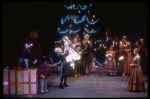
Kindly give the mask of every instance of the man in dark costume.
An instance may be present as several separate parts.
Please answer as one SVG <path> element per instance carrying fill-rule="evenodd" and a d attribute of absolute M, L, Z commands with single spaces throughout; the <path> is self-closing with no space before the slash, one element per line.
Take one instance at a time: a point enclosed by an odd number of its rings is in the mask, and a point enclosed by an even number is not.
<path fill-rule="evenodd" d="M 90 74 L 90 70 L 92 65 L 92 60 L 93 56 L 92 52 L 92 48 L 89 41 L 85 40 L 82 42 L 84 47 L 84 51 L 78 53 L 83 55 L 83 64 L 86 71 L 86 75 L 89 76 L 90 76 L 89 72 Z"/>
<path fill-rule="evenodd" d="M 118 67 L 119 67 L 118 62 L 119 64 L 119 48 L 120 50 L 119 45 L 119 41 L 117 36 L 114 36 L 112 43 L 112 44 L 114 51 L 116 51 L 115 55 L 116 65 Z"/>
<path fill-rule="evenodd" d="M 23 55 L 25 63 L 27 69 L 32 67 L 32 66 L 36 64 L 37 60 L 34 54 L 33 47 L 32 49 L 33 43 L 28 44 L 27 42 L 25 45 L 25 50 L 23 51 Z"/>

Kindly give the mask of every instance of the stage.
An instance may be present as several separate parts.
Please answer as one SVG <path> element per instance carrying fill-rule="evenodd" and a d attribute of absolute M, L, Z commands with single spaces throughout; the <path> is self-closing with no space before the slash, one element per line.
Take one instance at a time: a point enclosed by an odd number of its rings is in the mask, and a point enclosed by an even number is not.
<path fill-rule="evenodd" d="M 49 92 L 47 93 L 41 94 L 38 92 L 40 94 L 34 95 L 4 95 L 4 98 L 148 98 L 148 76 L 146 75 L 144 75 L 144 77 L 146 89 L 144 92 L 131 92 L 127 90 L 127 87 L 129 76 L 121 77 L 123 76 L 108 76 L 104 71 L 104 69 L 99 69 L 94 73 L 93 73 L 89 76 L 84 75 L 80 77 L 77 78 L 73 77 L 68 77 L 67 81 L 69 86 L 70 87 L 66 87 L 63 89 L 61 89 L 57 86 L 59 86 L 60 78 L 57 74 L 51 75 L 48 80 L 48 88 Z M 40 86 L 39 89 L 40 91 Z"/>

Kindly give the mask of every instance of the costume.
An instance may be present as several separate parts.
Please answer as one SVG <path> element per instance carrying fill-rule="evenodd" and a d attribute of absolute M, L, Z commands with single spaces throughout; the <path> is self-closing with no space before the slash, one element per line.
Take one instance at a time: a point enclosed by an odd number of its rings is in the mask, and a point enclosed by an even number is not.
<path fill-rule="evenodd" d="M 86 70 L 86 74 L 89 74 L 90 72 L 90 71 L 92 64 L 92 60 L 93 56 L 92 52 L 92 48 L 89 42 L 84 46 L 84 51 L 82 51 L 83 55 L 83 65 Z"/>
<path fill-rule="evenodd" d="M 66 82 L 67 80 L 67 78 L 71 71 L 70 62 L 68 62 L 67 63 L 66 58 L 69 54 L 69 52 L 70 51 L 66 50 L 65 54 L 61 55 L 61 53 L 58 54 L 58 55 L 61 59 L 61 74 L 60 83 L 59 87 L 63 89 L 63 86 L 68 86 Z M 64 80 L 64 84 L 62 85 L 63 80 Z"/>
<path fill-rule="evenodd" d="M 70 45 L 68 41 L 65 41 L 64 44 L 64 54 L 67 49 L 68 51 L 68 55 L 66 57 L 66 62 L 70 62 L 70 66 L 74 69 L 74 62 L 75 60 L 79 60 L 80 58 L 80 57 L 77 53 Z"/>
<path fill-rule="evenodd" d="M 49 75 L 49 71 L 50 69 L 48 65 L 45 63 L 47 62 L 40 64 L 38 67 L 38 71 L 39 77 L 41 84 L 41 92 L 43 92 L 47 90 L 47 84 Z M 43 79 L 43 77 L 44 77 L 44 78 Z"/>
<path fill-rule="evenodd" d="M 112 43 L 112 37 L 108 35 L 105 35 L 104 39 L 105 37 L 104 41 L 103 39 L 104 45 L 106 48 L 104 49 L 103 47 L 102 51 L 103 49 L 103 61 L 105 61 L 106 63 L 107 60 L 105 56 L 106 55 L 106 51 L 108 51 Z"/>
<path fill-rule="evenodd" d="M 136 54 L 133 59 L 133 65 L 131 67 L 131 72 L 127 87 L 129 89 L 127 90 L 134 91 L 141 91 L 145 90 L 145 85 L 144 81 L 143 74 L 140 64 L 140 56 L 137 54 Z"/>
<path fill-rule="evenodd" d="M 148 73 L 147 72 L 146 68 L 147 70 L 146 65 L 146 60 L 147 62 L 146 56 L 146 52 L 143 46 L 140 46 L 139 49 L 139 55 L 141 59 L 140 60 L 140 65 L 142 69 L 143 73 L 144 74 Z"/>
<path fill-rule="evenodd" d="M 115 56 L 116 66 L 119 67 L 118 62 L 119 64 L 119 59 L 118 61 L 119 57 L 119 41 L 118 40 L 114 40 L 113 39 L 112 44 L 114 51 L 116 51 Z"/>
<path fill-rule="evenodd" d="M 126 74 L 130 74 L 130 68 L 129 64 L 133 63 L 132 62 L 132 60 L 131 47 L 130 42 L 125 42 L 124 44 L 121 40 L 120 43 L 120 49 L 119 56 L 123 56 L 125 58 L 123 60 L 119 62 L 119 72 L 122 73 Z"/>
<path fill-rule="evenodd" d="M 111 73 L 117 73 L 117 69 L 115 57 L 115 51 L 108 51 L 106 52 L 107 62 L 105 71 Z"/>
<path fill-rule="evenodd" d="M 31 44 L 27 44 L 27 42 L 25 46 L 27 46 L 25 50 L 23 52 L 23 57 L 25 61 L 26 68 L 31 68 L 33 65 L 34 60 L 36 59 L 33 48 L 30 46 L 32 46 L 32 42 Z M 28 48 L 28 46 L 29 46 L 29 47 Z"/>
<path fill-rule="evenodd" d="M 75 77 L 76 77 L 78 76 L 76 75 L 81 76 L 80 73 L 80 71 L 81 59 L 76 60 L 74 61 L 75 69 Z M 80 57 L 82 56 L 78 54 L 79 50 L 80 52 L 81 50 L 82 49 L 77 47 L 81 47 L 80 43 L 76 43 L 74 44 L 73 42 L 72 47 L 77 53 Z"/>
<path fill-rule="evenodd" d="M 23 52 L 23 57 L 25 62 L 26 68 L 30 67 L 29 68 L 33 67 L 37 68 L 41 62 L 40 63 L 41 57 L 41 53 L 40 42 L 39 44 L 38 39 L 29 39 L 29 40 L 25 42 L 25 50 Z M 34 62 L 36 63 L 33 63 Z"/>
<path fill-rule="evenodd" d="M 104 42 L 104 46 L 106 47 L 106 51 L 109 50 L 110 47 L 112 43 L 112 38 L 111 37 L 107 35 Z"/>

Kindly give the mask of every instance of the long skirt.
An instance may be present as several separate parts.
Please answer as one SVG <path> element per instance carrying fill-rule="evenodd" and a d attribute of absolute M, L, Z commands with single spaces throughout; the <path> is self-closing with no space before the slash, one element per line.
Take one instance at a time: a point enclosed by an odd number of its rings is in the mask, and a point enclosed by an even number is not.
<path fill-rule="evenodd" d="M 69 62 L 65 63 L 62 63 L 61 70 L 61 76 L 69 75 L 71 73 L 71 69 L 70 64 Z"/>
<path fill-rule="evenodd" d="M 128 60 L 128 56 L 129 55 L 125 56 L 125 58 L 126 59 L 119 61 L 119 73 L 128 74 L 129 74 L 128 71 L 130 67 L 129 68 Z"/>
<path fill-rule="evenodd" d="M 117 73 L 117 68 L 115 59 L 111 59 L 113 60 L 107 60 L 106 67 L 105 71 L 111 73 Z"/>
<path fill-rule="evenodd" d="M 129 89 L 127 90 L 134 91 L 144 91 L 145 89 L 145 84 L 142 70 L 140 66 L 132 66 L 131 68 L 131 72 L 127 87 Z"/>
<path fill-rule="evenodd" d="M 128 52 L 125 65 L 125 74 L 130 74 L 131 70 L 129 69 L 132 67 L 128 66 L 132 63 L 133 58 L 131 52 Z"/>

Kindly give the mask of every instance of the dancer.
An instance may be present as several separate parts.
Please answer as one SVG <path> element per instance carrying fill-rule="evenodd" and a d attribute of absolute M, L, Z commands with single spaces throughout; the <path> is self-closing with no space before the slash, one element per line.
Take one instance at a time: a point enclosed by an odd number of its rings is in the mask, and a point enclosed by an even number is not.
<path fill-rule="evenodd" d="M 139 51 L 140 49 L 140 41 L 136 41 L 136 44 L 134 48 L 138 48 Z"/>
<path fill-rule="evenodd" d="M 69 52 L 67 49 L 64 54 L 61 48 L 55 48 L 55 51 L 60 58 L 61 56 L 61 75 L 59 88 L 64 89 L 64 87 L 69 87 L 69 85 L 67 83 L 67 79 L 68 75 L 70 72 L 70 62 L 68 62 L 67 63 L 66 58 L 69 54 Z M 64 80 L 64 84 L 63 82 Z M 62 83 L 63 83 L 63 84 L 62 85 Z"/>
<path fill-rule="evenodd" d="M 92 60 L 91 62 L 90 60 L 89 70 L 91 71 L 89 72 L 90 74 L 95 71 L 95 67 L 96 69 L 94 59 L 92 51 L 90 51 L 90 56 Z M 84 40 L 88 42 L 88 43 L 91 47 L 92 49 L 92 47 L 89 40 L 89 35 L 87 33 L 84 37 Z"/>
<path fill-rule="evenodd" d="M 144 91 L 145 89 L 145 85 L 144 81 L 143 74 L 140 64 L 140 57 L 138 53 L 138 48 L 135 48 L 133 54 L 134 52 L 134 56 L 135 55 L 133 59 L 133 63 L 131 65 L 130 63 L 131 71 L 131 72 L 127 87 L 129 89 L 127 90 L 134 91 Z"/>
<path fill-rule="evenodd" d="M 49 71 L 50 69 L 48 65 L 47 66 L 47 62 L 46 58 L 43 58 L 42 61 L 42 65 L 41 63 L 38 67 L 38 73 L 40 78 L 41 86 L 41 93 L 48 92 L 47 85 L 49 75 Z"/>
<path fill-rule="evenodd" d="M 80 55 L 81 58 L 81 55 L 77 52 L 81 51 L 81 45 L 82 44 L 78 43 L 78 41 L 77 37 L 74 37 L 74 41 L 72 45 L 72 48 L 76 51 L 78 55 Z M 81 76 L 80 73 L 80 61 L 81 63 L 80 59 L 79 60 L 75 60 L 74 64 L 75 62 L 75 77 L 78 77 L 76 76 L 80 77 Z"/>
<path fill-rule="evenodd" d="M 79 34 L 76 34 L 75 36 L 77 39 L 77 43 L 79 43 L 81 45 Z"/>
<path fill-rule="evenodd" d="M 74 37 L 73 42 L 71 45 L 71 46 L 75 51 L 75 46 L 77 45 L 81 45 L 80 46 L 82 45 L 78 42 L 78 38 L 76 37 Z"/>
<path fill-rule="evenodd" d="M 37 60 L 32 49 L 31 48 L 33 45 L 33 43 L 28 44 L 27 42 L 25 45 L 25 50 L 23 52 L 23 56 L 25 61 L 26 69 L 30 68 L 35 64 L 37 63 Z"/>
<path fill-rule="evenodd" d="M 103 56 L 104 66 L 106 66 L 106 62 L 107 60 L 105 56 L 106 55 L 106 51 L 109 50 L 110 47 L 112 43 L 112 39 L 110 35 L 110 31 L 108 29 L 105 33 L 105 36 L 103 40 L 104 44 L 104 47 L 102 48 L 103 52 Z"/>
<path fill-rule="evenodd" d="M 31 31 L 30 35 L 28 36 L 30 37 L 24 40 L 26 41 L 22 41 L 25 43 L 25 49 L 23 53 L 23 55 L 25 59 L 26 68 L 27 68 L 30 67 L 28 68 L 33 67 L 38 68 L 38 67 L 41 63 L 42 56 L 41 53 L 41 48 L 40 43 L 38 38 L 38 34 L 37 31 Z"/>
<path fill-rule="evenodd" d="M 117 69 L 119 67 L 118 63 L 120 62 L 118 61 L 119 55 L 119 43 L 117 35 L 116 37 L 115 35 L 113 40 L 112 43 L 113 48 L 116 53 L 115 54 L 115 58 Z"/>
<path fill-rule="evenodd" d="M 109 75 L 116 75 L 117 71 L 116 61 L 115 58 L 115 53 L 117 52 L 113 51 L 113 46 L 110 46 L 110 51 L 109 49 L 106 53 L 107 60 L 106 69 L 105 71 L 109 73 Z"/>
<path fill-rule="evenodd" d="M 92 52 L 92 48 L 89 42 L 90 41 L 85 40 L 83 41 L 82 42 L 84 46 L 84 51 L 80 52 L 79 53 L 79 54 L 83 54 L 83 64 L 86 71 L 86 75 L 89 76 L 90 76 L 89 72 L 90 74 L 90 71 L 92 63 L 92 59 L 93 55 Z M 86 39 L 86 34 L 85 37 Z"/>
<path fill-rule="evenodd" d="M 69 62 L 70 62 L 70 66 L 74 69 L 74 62 L 75 60 L 79 60 L 80 58 L 79 54 L 78 56 L 77 53 L 70 45 L 73 43 L 67 38 L 69 37 L 65 36 L 63 37 L 64 45 L 64 52 L 65 54 L 67 49 L 69 51 L 69 55 L 66 57 L 66 61 Z"/>
<path fill-rule="evenodd" d="M 122 76 L 125 76 L 125 74 L 130 74 L 130 69 L 129 64 L 133 63 L 132 62 L 131 46 L 130 42 L 128 42 L 126 41 L 127 37 L 125 36 L 124 35 L 121 42 L 120 40 L 120 54 L 119 52 L 120 56 L 121 56 L 120 59 L 121 61 L 119 63 L 119 72 L 122 73 Z M 121 59 L 121 57 L 123 57 L 125 58 L 123 58 Z"/>
<path fill-rule="evenodd" d="M 104 44 L 104 48 L 106 51 L 109 50 L 110 47 L 112 43 L 112 39 L 110 35 L 110 31 L 107 30 L 105 33 L 105 39 Z"/>
<path fill-rule="evenodd" d="M 146 47 L 144 45 L 144 40 L 142 39 L 140 39 L 139 44 L 139 56 L 141 57 L 140 61 L 140 65 L 142 69 L 144 75 L 147 74 L 147 53 L 148 55 Z"/>

